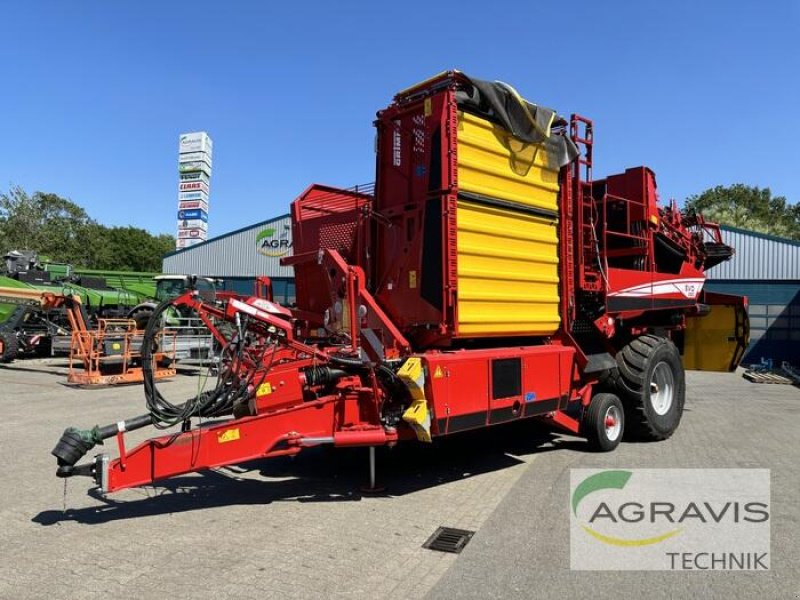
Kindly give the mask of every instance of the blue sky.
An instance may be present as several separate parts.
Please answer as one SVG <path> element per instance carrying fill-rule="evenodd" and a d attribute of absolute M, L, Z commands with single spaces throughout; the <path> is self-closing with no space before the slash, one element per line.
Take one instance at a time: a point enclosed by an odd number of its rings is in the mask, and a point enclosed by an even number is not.
<path fill-rule="evenodd" d="M 595 176 L 646 163 L 656 171 L 662 199 L 683 198 L 711 186 L 739 182 L 768 187 L 795 203 L 800 197 L 800 2 L 517 2 L 504 5 L 466 2 L 113 2 L 20 1 L 0 3 L 0 191 L 12 184 L 67 196 L 104 224 L 141 226 L 155 232 L 175 233 L 178 133 L 206 129 L 215 141 L 209 231 L 212 236 L 288 211 L 288 203 L 311 182 L 347 186 L 374 180 L 373 117 L 399 89 L 447 68 L 458 68 L 477 77 L 510 82 L 526 97 L 566 115 L 574 111 L 595 119 Z"/>

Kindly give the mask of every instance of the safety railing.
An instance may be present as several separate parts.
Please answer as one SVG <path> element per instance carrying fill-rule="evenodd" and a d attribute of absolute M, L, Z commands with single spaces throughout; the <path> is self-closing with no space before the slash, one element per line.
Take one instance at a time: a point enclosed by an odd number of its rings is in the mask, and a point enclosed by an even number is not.
<path fill-rule="evenodd" d="M 652 251 L 647 222 L 645 218 L 645 207 L 642 202 L 610 194 L 605 194 L 602 199 L 602 206 L 600 212 L 602 216 L 602 234 L 599 240 L 607 267 L 610 259 L 613 267 L 614 259 L 625 258 L 631 259 L 626 267 L 638 270 L 646 270 L 652 263 Z M 613 222 L 609 222 L 609 208 L 612 204 L 622 210 L 615 215 Z"/>
<path fill-rule="evenodd" d="M 177 361 L 184 365 L 205 367 L 216 364 L 218 357 L 218 347 L 211 332 L 202 320 L 196 317 L 188 316 L 178 316 L 166 315 L 163 320 L 161 332 L 169 335 L 162 338 L 161 343 L 161 349 L 165 352 L 172 353 Z"/>
<path fill-rule="evenodd" d="M 100 319 L 97 329 L 85 330 L 74 330 L 71 335 L 68 369 L 68 381 L 72 383 L 85 384 L 105 384 L 141 381 L 143 332 L 137 331 L 135 322 L 127 319 Z M 171 365 L 175 359 L 175 354 L 171 347 L 175 345 L 170 340 L 175 334 L 161 331 L 157 334 L 154 361 L 158 367 Z"/>

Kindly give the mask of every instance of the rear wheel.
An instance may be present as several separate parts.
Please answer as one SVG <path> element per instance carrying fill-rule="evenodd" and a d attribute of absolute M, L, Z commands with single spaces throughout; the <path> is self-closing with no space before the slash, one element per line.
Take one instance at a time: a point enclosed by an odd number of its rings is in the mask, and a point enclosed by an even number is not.
<path fill-rule="evenodd" d="M 38 342 L 35 348 L 35 353 L 37 357 L 47 357 L 52 355 L 52 338 L 49 334 L 41 337 Z"/>
<path fill-rule="evenodd" d="M 582 432 L 586 437 L 591 448 L 595 451 L 607 452 L 615 449 L 622 439 L 625 427 L 625 412 L 621 401 L 616 395 L 609 393 L 599 393 L 594 396 L 584 414 L 582 425 Z"/>
<path fill-rule="evenodd" d="M 629 433 L 641 440 L 662 440 L 671 436 L 679 425 L 683 411 L 685 399 L 685 376 L 682 362 L 678 350 L 668 338 L 652 335 L 644 335 L 632 341 L 619 352 L 616 357 L 618 368 L 616 384 L 625 408 Z"/>
<path fill-rule="evenodd" d="M 146 329 L 148 323 L 153 313 L 152 309 L 145 308 L 141 308 L 131 313 L 130 318 L 136 322 L 136 326 L 137 330 L 142 330 Z"/>
<path fill-rule="evenodd" d="M 0 363 L 10 363 L 17 357 L 18 349 L 18 341 L 14 332 L 12 331 L 2 331 L 0 334 Z"/>

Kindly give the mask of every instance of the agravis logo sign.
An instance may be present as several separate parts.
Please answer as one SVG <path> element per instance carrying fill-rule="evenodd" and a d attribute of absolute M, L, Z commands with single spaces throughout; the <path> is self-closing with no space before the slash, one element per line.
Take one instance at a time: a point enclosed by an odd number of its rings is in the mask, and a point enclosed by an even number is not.
<path fill-rule="evenodd" d="M 593 525 L 594 521 L 608 518 L 614 522 L 617 518 L 611 508 L 603 501 L 597 507 L 589 519 L 588 524 L 581 524 L 582 528 L 590 535 L 603 543 L 620 546 L 640 546 L 653 544 L 661 542 L 679 533 L 682 529 L 676 528 L 655 536 L 628 539 L 600 533 Z M 631 471 L 603 471 L 585 479 L 573 492 L 571 501 L 573 512 L 577 518 L 577 507 L 581 500 L 593 492 L 605 489 L 623 489 L 632 475 Z M 637 503 L 627 503 L 619 509 L 618 517 L 621 521 L 635 522 L 645 517 L 645 507 Z M 651 519 L 655 516 L 651 512 Z"/>
<path fill-rule="evenodd" d="M 267 228 L 258 233 L 256 240 L 257 251 L 264 256 L 273 257 L 279 257 L 288 254 L 292 246 L 291 235 L 290 237 L 291 230 L 288 225 L 284 225 L 280 228 L 274 227 Z"/>
<path fill-rule="evenodd" d="M 760 570 L 769 568 L 770 510 L 769 471 L 761 469 L 631 469 L 627 470 L 572 470 L 570 495 L 571 565 L 573 569 L 680 570 Z"/>

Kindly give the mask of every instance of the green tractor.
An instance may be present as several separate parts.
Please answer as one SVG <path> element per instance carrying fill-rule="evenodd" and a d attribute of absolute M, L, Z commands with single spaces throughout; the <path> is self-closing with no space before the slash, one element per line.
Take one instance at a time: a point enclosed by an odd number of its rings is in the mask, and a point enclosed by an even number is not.
<path fill-rule="evenodd" d="M 135 321 L 138 329 L 145 329 L 158 303 L 176 298 L 188 290 L 193 289 L 197 291 L 202 295 L 212 295 L 216 292 L 215 280 L 208 278 L 184 275 L 159 275 L 153 278 L 156 282 L 155 301 L 142 302 L 134 307 L 128 313 L 126 317 Z"/>
<path fill-rule="evenodd" d="M 129 309 L 152 295 L 125 288 L 112 286 L 103 272 L 80 271 L 65 263 L 53 262 L 38 256 L 35 252 L 13 250 L 4 256 L 4 265 L 0 269 L 0 274 L 21 284 L 45 291 L 79 296 L 91 318 L 124 318 Z"/>

